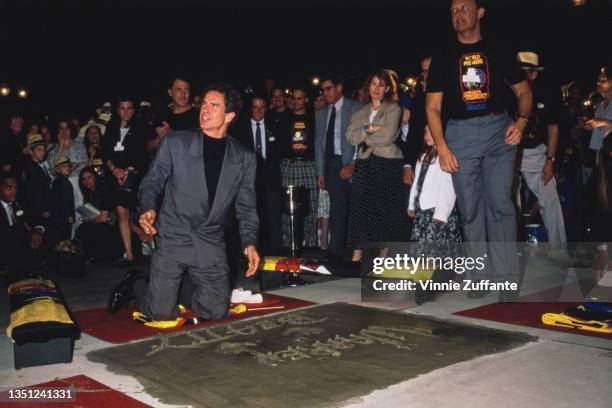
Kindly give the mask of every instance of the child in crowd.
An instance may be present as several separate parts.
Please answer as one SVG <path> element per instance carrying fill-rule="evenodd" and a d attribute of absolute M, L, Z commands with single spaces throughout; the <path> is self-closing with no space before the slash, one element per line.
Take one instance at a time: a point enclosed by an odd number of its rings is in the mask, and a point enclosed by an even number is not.
<path fill-rule="evenodd" d="M 418 248 L 418 253 L 425 252 L 426 256 L 458 257 L 458 245 L 454 244 L 461 241 L 461 233 L 458 214 L 455 206 L 456 196 L 453 185 L 451 174 L 443 171 L 440 167 L 436 145 L 429 129 L 426 125 L 424 136 L 424 152 L 416 163 L 415 182 L 411 188 L 407 213 L 410 218 L 414 218 L 411 240 L 423 244 Z M 418 285 L 415 294 L 415 303 L 420 304 L 434 299 L 436 292 L 432 290 L 422 290 Z M 453 270 L 436 270 L 430 279 L 437 281 L 447 281 L 456 277 Z"/>
<path fill-rule="evenodd" d="M 27 144 L 23 151 L 30 158 L 24 166 L 24 189 L 22 197 L 26 212 L 33 218 L 38 225 L 45 225 L 49 217 L 49 199 L 51 191 L 51 177 L 44 164 L 47 152 L 52 146 L 43 139 L 42 135 L 35 133 L 27 136 Z"/>
<path fill-rule="evenodd" d="M 411 187 L 408 210 L 408 216 L 415 219 L 411 240 L 428 243 L 461 242 L 461 234 L 458 215 L 455 206 L 456 197 L 453 186 L 451 174 L 443 171 L 440 166 L 436 146 L 429 128 L 425 127 L 424 139 L 425 143 L 424 152 L 416 164 L 415 184 Z"/>
<path fill-rule="evenodd" d="M 56 175 L 52 183 L 50 206 L 50 219 L 51 225 L 55 233 L 54 235 L 55 241 L 51 244 L 56 244 L 64 240 L 70 240 L 72 233 L 72 226 L 75 221 L 74 216 L 75 212 L 73 187 L 68 178 L 78 164 L 71 162 L 69 158 L 65 156 L 57 156 L 54 161 L 54 165 L 52 172 Z"/>

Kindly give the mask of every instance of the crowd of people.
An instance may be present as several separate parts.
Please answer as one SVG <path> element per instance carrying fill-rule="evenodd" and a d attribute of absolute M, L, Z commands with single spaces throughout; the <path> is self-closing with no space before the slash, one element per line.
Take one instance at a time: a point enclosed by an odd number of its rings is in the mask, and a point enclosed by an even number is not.
<path fill-rule="evenodd" d="M 301 188 L 303 208 L 301 245 L 322 250 L 325 258 L 349 258 L 360 261 L 364 243 L 414 241 L 439 242 L 509 242 L 524 239 L 518 227 L 541 216 L 549 241 L 561 259 L 566 255 L 567 242 L 610 241 L 610 176 L 612 116 L 612 77 L 608 68 L 600 68 L 595 92 L 588 94 L 574 82 L 560 89 L 547 86 L 538 55 L 529 51 L 512 54 L 489 43 L 474 26 L 482 16 L 476 2 L 460 1 L 450 10 L 458 42 L 442 54 L 426 55 L 421 60 L 422 73 L 416 87 L 406 87 L 393 70 L 378 69 L 367 76 L 361 88 L 348 90 L 339 74 L 321 75 L 318 89 L 300 82 L 282 86 L 275 81 L 266 81 L 260 92 L 247 91 L 241 111 L 227 132 L 256 155 L 255 191 L 259 226 L 259 250 L 264 254 L 280 254 L 292 244 L 290 219 L 283 209 L 284 190 L 290 186 Z M 157 112 L 150 103 L 125 95 L 105 104 L 84 124 L 77 118 L 60 119 L 57 123 L 26 123 L 23 114 L 14 113 L 0 139 L 0 181 L 2 256 L 0 268 L 7 268 L 10 279 L 37 272 L 59 243 L 68 240 L 78 242 L 88 259 L 117 259 L 128 267 L 155 245 L 139 224 L 138 189 L 164 138 L 177 131 L 200 128 L 202 95 L 194 94 L 188 78 L 177 76 L 168 83 L 169 106 Z M 193 189 L 204 182 L 206 172 L 222 170 L 209 159 L 202 169 L 191 169 Z M 209 204 L 212 208 L 218 185 L 207 185 Z"/>

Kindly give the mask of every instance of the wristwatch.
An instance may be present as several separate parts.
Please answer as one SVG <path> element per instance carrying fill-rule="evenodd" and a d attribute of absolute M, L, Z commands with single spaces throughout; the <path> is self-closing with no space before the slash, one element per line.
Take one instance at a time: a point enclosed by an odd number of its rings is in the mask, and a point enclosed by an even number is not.
<path fill-rule="evenodd" d="M 554 164 L 555 160 L 555 156 L 548 156 L 547 155 L 546 160 L 549 160 L 553 162 Z"/>

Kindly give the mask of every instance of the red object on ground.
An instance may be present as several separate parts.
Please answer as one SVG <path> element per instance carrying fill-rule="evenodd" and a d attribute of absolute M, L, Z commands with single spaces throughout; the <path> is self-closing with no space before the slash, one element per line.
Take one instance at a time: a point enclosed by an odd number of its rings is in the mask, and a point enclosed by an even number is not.
<path fill-rule="evenodd" d="M 132 312 L 136 309 L 136 305 L 131 304 L 114 314 L 109 314 L 105 308 L 101 308 L 72 312 L 80 328 L 81 332 L 111 343 L 119 344 L 131 341 L 153 337 L 158 335 L 181 331 L 185 331 L 202 328 L 242 319 L 290 310 L 317 304 L 309 301 L 270 294 L 263 294 L 263 303 L 250 306 L 255 307 L 284 306 L 284 309 L 276 310 L 259 310 L 250 311 L 237 315 L 233 315 L 222 320 L 204 321 L 196 325 L 190 325 L 169 329 L 160 329 L 149 327 L 137 322 L 132 319 Z"/>
<path fill-rule="evenodd" d="M 523 326 L 562 332 L 603 338 L 612 339 L 612 335 L 584 330 L 573 329 L 543 324 L 541 320 L 542 315 L 546 313 L 560 313 L 570 308 L 578 306 L 580 302 L 519 302 L 515 303 L 496 303 L 482 306 L 453 313 L 455 315 Z"/>
<path fill-rule="evenodd" d="M 72 385 L 77 393 L 72 396 L 76 399 L 71 402 L 54 402 L 50 400 L 46 400 L 43 402 L 33 402 L 35 401 L 25 402 L 0 402 L 0 408 L 14 408 L 18 407 L 31 408 L 35 407 L 54 408 L 90 407 L 103 408 L 144 408 L 150 406 L 128 396 L 118 391 L 96 381 L 84 375 L 80 375 L 72 377 L 52 381 L 25 387 L 20 387 L 19 390 L 28 389 L 38 389 L 42 387 L 66 388 Z M 1 401 L 8 401 L 9 391 L 0 393 Z"/>

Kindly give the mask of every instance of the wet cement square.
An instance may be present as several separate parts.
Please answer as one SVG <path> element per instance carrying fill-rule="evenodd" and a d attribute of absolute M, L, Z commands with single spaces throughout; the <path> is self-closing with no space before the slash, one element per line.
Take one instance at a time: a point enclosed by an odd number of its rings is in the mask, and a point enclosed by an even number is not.
<path fill-rule="evenodd" d="M 111 371 L 134 376 L 145 386 L 145 391 L 167 404 L 190 405 L 201 407 L 319 407 L 328 406 L 381 389 L 448 365 L 515 348 L 535 339 L 525 335 L 466 325 L 451 323 L 341 303 L 336 303 L 184 333 L 169 335 L 137 343 L 99 350 L 88 354 L 89 359 L 106 364 Z"/>

